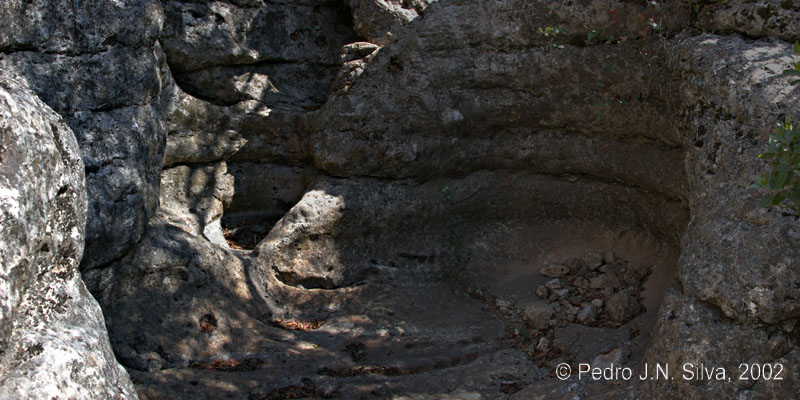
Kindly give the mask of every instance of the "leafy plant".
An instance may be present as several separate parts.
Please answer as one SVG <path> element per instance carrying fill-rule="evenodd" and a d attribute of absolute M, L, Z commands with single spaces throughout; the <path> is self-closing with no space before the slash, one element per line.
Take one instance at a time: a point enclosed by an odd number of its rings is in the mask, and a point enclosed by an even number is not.
<path fill-rule="evenodd" d="M 566 33 L 566 27 L 563 26 L 555 27 L 548 26 L 543 29 L 539 27 L 538 31 L 539 33 L 544 35 L 546 37 L 561 35 Z"/>
<path fill-rule="evenodd" d="M 769 194 L 761 199 L 758 205 L 759 208 L 778 206 L 788 199 L 800 217 L 800 125 L 791 120 L 791 116 L 787 116 L 784 124 L 779 124 L 774 133 L 770 135 L 767 146 L 767 151 L 759 154 L 759 158 L 765 160 L 769 163 L 770 169 L 767 174 L 757 177 L 753 187 L 767 190 Z M 791 64 L 791 69 L 784 70 L 784 74 L 792 76 L 800 76 L 800 62 L 796 61 Z M 800 54 L 800 41 L 796 41 L 793 50 L 796 55 Z M 791 82 L 792 86 L 800 83 L 800 79 Z"/>
<path fill-rule="evenodd" d="M 567 26 L 562 26 L 554 27 L 548 26 L 543 29 L 539 27 L 538 32 L 548 38 L 552 47 L 563 49 L 564 45 L 562 44 L 554 43 L 553 40 L 556 36 L 563 35 L 567 33 Z"/>
<path fill-rule="evenodd" d="M 768 143 L 768 147 L 766 152 L 759 154 L 759 158 L 766 160 L 772 169 L 766 174 L 757 177 L 754 186 L 762 189 L 766 189 L 771 192 L 760 200 L 758 207 L 764 207 L 777 206 L 787 199 L 792 202 L 800 216 L 800 177 L 800 139 L 800 126 L 792 123 L 791 118 L 787 117 L 786 123 L 777 127 L 775 133 L 771 134 Z"/>
<path fill-rule="evenodd" d="M 796 61 L 792 63 L 791 68 L 784 71 L 783 73 L 792 76 L 796 76 L 800 77 L 800 61 Z M 800 41 L 796 41 L 793 50 L 795 54 L 800 54 Z M 800 79 L 796 80 L 790 83 L 793 85 L 800 83 Z"/>

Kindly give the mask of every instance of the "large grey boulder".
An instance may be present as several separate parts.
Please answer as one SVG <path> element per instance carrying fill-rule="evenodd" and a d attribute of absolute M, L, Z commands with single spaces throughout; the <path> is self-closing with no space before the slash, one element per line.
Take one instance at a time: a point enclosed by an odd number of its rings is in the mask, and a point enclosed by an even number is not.
<path fill-rule="evenodd" d="M 158 206 L 158 187 L 165 132 L 160 116 L 158 100 L 162 85 L 159 54 L 156 42 L 160 34 L 163 17 L 161 6 L 157 0 L 89 1 L 74 4 L 42 0 L 32 1 L 10 0 L 0 6 L 0 24 L 4 27 L 0 37 L 0 69 L 15 71 L 27 78 L 36 94 L 65 119 L 77 137 L 85 167 L 89 203 L 85 255 L 81 268 L 94 268 L 120 257 L 142 234 L 147 221 Z"/>
<path fill-rule="evenodd" d="M 97 303 L 85 288 L 77 269 L 83 253 L 87 202 L 82 162 L 74 135 L 61 118 L 39 99 L 23 81 L 3 72 L 0 76 L 0 221 L 0 398 L 68 398 L 72 399 L 135 398 L 132 383 L 124 370 L 116 361 L 110 347 L 101 311 Z"/>

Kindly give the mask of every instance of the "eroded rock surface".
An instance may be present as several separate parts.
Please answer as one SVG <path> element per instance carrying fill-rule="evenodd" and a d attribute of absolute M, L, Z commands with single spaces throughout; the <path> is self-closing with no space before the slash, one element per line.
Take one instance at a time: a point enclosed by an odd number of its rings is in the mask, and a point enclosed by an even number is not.
<path fill-rule="evenodd" d="M 109 344 L 100 307 L 84 286 L 77 268 L 83 253 L 86 213 L 86 192 L 81 158 L 75 137 L 62 118 L 40 100 L 22 79 L 3 71 L 0 75 L 0 216 L 0 342 L 0 398 L 65 398 L 84 399 L 107 398 L 135 398 L 135 391 L 128 375 L 117 362 Z"/>
<path fill-rule="evenodd" d="M 409 23 L 420 17 L 428 6 L 436 0 L 349 0 L 349 4 L 352 14 L 354 30 L 370 42 L 383 45 L 391 42 L 402 36 Z"/>
<path fill-rule="evenodd" d="M 741 363 L 797 363 L 797 334 L 798 308 L 796 283 L 800 281 L 797 241 L 800 230 L 796 219 L 780 210 L 755 209 L 760 192 L 748 189 L 749 182 L 766 167 L 756 156 L 763 151 L 765 138 L 771 130 L 762 121 L 780 122 L 787 115 L 797 115 L 800 88 L 788 86 L 788 78 L 779 75 L 789 61 L 786 43 L 772 40 L 749 42 L 740 38 L 705 35 L 685 39 L 674 51 L 684 77 L 682 88 L 683 109 L 687 110 L 686 131 L 693 133 L 685 138 L 687 176 L 689 180 L 692 217 L 682 241 L 683 250 L 678 263 L 678 278 L 681 290 L 673 290 L 661 310 L 659 325 L 647 358 L 651 362 L 666 360 L 677 365 L 706 363 L 740 373 Z M 732 393 L 736 392 L 771 393 L 778 398 L 797 394 L 798 375 L 788 371 L 783 381 L 740 381 L 733 384 L 716 381 L 697 386 L 685 381 L 674 384 L 649 382 L 653 389 L 675 396 L 698 396 L 702 393 Z"/>

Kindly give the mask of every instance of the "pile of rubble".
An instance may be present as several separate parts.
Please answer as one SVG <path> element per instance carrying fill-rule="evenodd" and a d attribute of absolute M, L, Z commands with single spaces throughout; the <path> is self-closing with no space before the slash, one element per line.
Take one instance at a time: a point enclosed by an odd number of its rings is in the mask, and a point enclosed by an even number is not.
<path fill-rule="evenodd" d="M 569 324 L 579 324 L 593 327 L 610 328 L 619 328 L 646 310 L 642 302 L 643 285 L 653 266 L 629 262 L 619 258 L 612 251 L 587 250 L 582 258 L 549 264 L 540 270 L 541 275 L 551 279 L 535 289 L 538 300 L 530 303 L 512 305 L 512 301 L 496 298 L 480 289 L 468 288 L 469 295 L 487 301 L 487 307 L 496 309 L 508 323 L 509 337 L 515 346 L 523 349 L 542 365 L 552 364 L 556 361 L 569 361 L 570 357 L 554 344 L 556 329 L 565 327 Z M 635 328 L 631 328 L 631 338 L 637 334 Z"/>
<path fill-rule="evenodd" d="M 536 294 L 542 301 L 527 305 L 524 310 L 524 317 L 527 325 L 532 329 L 542 331 L 554 326 L 564 326 L 568 323 L 577 323 L 591 326 L 618 327 L 645 311 L 641 301 L 642 284 L 650 271 L 650 266 L 631 263 L 617 258 L 613 252 L 602 253 L 596 250 L 588 250 L 582 259 L 573 259 L 560 264 L 550 264 L 541 270 L 541 274 L 551 279 L 544 285 L 536 288 Z"/>

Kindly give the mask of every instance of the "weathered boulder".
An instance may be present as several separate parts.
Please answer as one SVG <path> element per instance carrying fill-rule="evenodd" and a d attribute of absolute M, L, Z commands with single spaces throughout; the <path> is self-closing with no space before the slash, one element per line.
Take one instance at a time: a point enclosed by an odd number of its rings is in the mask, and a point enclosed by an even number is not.
<path fill-rule="evenodd" d="M 559 264 L 550 264 L 543 268 L 540 272 L 543 276 L 551 278 L 559 278 L 565 276 L 569 272 L 569 268 L 567 266 Z"/>
<path fill-rule="evenodd" d="M 259 256 L 263 258 L 263 262 L 270 264 L 279 279 L 289 285 L 297 285 L 307 288 L 333 288 L 345 285 L 347 268 L 332 236 L 337 233 L 336 225 L 342 217 L 342 212 L 346 202 L 343 196 L 324 190 L 315 190 L 307 193 L 278 223 L 263 243 L 259 245 Z"/>
<path fill-rule="evenodd" d="M 158 98 L 162 85 L 156 41 L 160 34 L 164 16 L 157 0 L 89 1 L 74 5 L 61 2 L 11 0 L 0 6 L 0 24 L 4 26 L 0 39 L 0 68 L 14 71 L 27 78 L 35 93 L 66 120 L 78 140 L 85 167 L 89 203 L 86 236 L 86 247 L 82 268 L 95 268 L 121 256 L 142 234 L 147 220 L 153 215 L 158 205 L 158 187 L 165 132 L 159 109 Z"/>
<path fill-rule="evenodd" d="M 548 329 L 551 316 L 553 315 L 553 309 L 549 304 L 543 303 L 534 303 L 536 304 L 531 304 L 525 307 L 524 312 L 526 324 L 532 328 L 538 330 Z"/>
<path fill-rule="evenodd" d="M 83 399 L 110 398 L 136 398 L 130 379 L 112 353 L 100 308 L 83 284 L 77 268 L 83 254 L 86 217 L 86 194 L 83 165 L 75 137 L 64 121 L 35 95 L 23 80 L 3 71 L 0 75 L 0 255 L 0 398 L 60 398 Z"/>
<path fill-rule="evenodd" d="M 615 322 L 623 322 L 631 318 L 640 312 L 640 307 L 641 307 L 637 298 L 628 294 L 618 293 L 609 298 L 606 303 L 606 309 L 611 320 Z"/>

